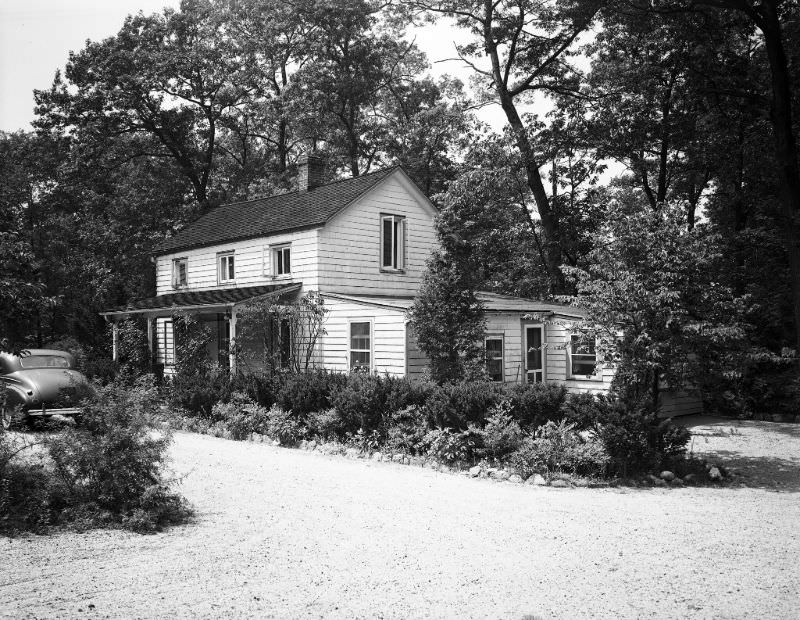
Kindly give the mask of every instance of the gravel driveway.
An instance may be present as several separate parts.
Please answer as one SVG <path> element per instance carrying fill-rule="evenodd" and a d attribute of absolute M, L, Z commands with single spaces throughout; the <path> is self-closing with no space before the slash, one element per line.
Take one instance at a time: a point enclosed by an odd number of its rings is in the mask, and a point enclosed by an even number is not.
<path fill-rule="evenodd" d="M 693 450 L 716 456 L 748 473 L 741 487 L 661 489 L 551 489 L 490 482 L 389 463 L 376 463 L 183 433 L 177 435 L 173 451 L 175 472 L 186 475 L 182 490 L 199 511 L 195 523 L 151 536 L 113 530 L 0 540 L 0 615 L 11 617 L 137 617 L 514 618 L 585 617 L 800 618 L 800 426 L 700 420 Z"/>

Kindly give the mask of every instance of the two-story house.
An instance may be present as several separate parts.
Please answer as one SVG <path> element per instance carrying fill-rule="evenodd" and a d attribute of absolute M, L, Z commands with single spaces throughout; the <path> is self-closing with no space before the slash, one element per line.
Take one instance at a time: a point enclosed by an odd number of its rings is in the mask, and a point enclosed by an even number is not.
<path fill-rule="evenodd" d="M 162 244 L 155 257 L 157 295 L 102 313 L 111 321 L 138 314 L 147 317 L 149 342 L 155 359 L 168 373 L 175 362 L 172 316 L 179 312 L 191 312 L 214 328 L 210 354 L 228 356 L 228 342 L 236 338 L 237 310 L 254 298 L 269 298 L 289 303 L 308 291 L 319 291 L 328 310 L 323 333 L 316 345 L 314 363 L 329 369 L 346 371 L 356 366 L 397 376 L 420 377 L 427 363 L 407 325 L 406 313 L 420 286 L 427 260 L 437 243 L 434 223 L 436 208 L 399 166 L 354 178 L 322 184 L 322 160 L 311 154 L 300 163 L 299 191 L 270 197 L 223 205 L 208 212 Z M 614 371 L 598 361 L 593 347 L 581 344 L 570 328 L 581 320 L 581 310 L 568 306 L 486 293 L 480 295 L 486 311 L 487 328 L 485 342 L 488 376 L 503 382 L 560 382 L 571 391 L 607 392 Z M 235 358 L 220 360 L 235 366 Z"/>

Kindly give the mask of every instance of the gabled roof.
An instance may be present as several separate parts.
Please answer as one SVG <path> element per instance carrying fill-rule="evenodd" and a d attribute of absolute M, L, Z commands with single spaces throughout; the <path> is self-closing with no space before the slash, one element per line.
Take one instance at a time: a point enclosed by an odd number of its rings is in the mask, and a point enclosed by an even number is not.
<path fill-rule="evenodd" d="M 329 219 L 400 168 L 395 166 L 371 173 L 331 183 L 306 191 L 289 193 L 218 206 L 188 225 L 173 237 L 166 240 L 155 249 L 157 253 L 162 254 L 199 247 L 277 234 L 283 232 L 324 225 Z"/>
<path fill-rule="evenodd" d="M 178 311 L 185 309 L 201 309 L 205 307 L 233 306 L 239 303 L 258 297 L 269 295 L 281 295 L 301 289 L 302 283 L 283 283 L 269 285 L 235 288 L 230 288 L 201 291 L 191 291 L 165 294 L 143 299 L 133 300 L 126 305 L 110 309 L 100 313 L 101 315 L 132 314 L 155 311 L 171 310 Z"/>

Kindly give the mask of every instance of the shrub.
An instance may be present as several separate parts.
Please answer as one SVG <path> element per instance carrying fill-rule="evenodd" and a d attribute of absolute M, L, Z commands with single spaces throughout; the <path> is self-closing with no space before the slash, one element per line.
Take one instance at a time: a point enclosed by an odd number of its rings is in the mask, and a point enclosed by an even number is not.
<path fill-rule="evenodd" d="M 424 401 L 426 389 L 424 386 L 418 386 L 406 379 L 360 373 L 351 373 L 343 386 L 337 387 L 332 396 L 332 403 L 339 415 L 344 432 L 356 433 L 360 428 L 366 432 L 375 430 L 384 433 L 389 423 L 389 418 L 393 412 L 412 405 L 417 405 Z"/>
<path fill-rule="evenodd" d="M 171 403 L 174 407 L 184 409 L 190 414 L 216 421 L 213 415 L 213 408 L 216 403 L 228 401 L 233 387 L 230 380 L 230 375 L 227 369 L 217 365 L 211 365 L 200 370 L 180 370 L 167 381 L 167 394 Z"/>
<path fill-rule="evenodd" d="M 19 531 L 41 531 L 52 521 L 52 512 L 50 506 L 50 482 L 42 462 L 32 461 L 28 457 L 31 444 L 21 437 L 14 437 L 0 429 L 0 533 L 11 535 Z"/>
<path fill-rule="evenodd" d="M 507 400 L 503 400 L 495 406 L 487 420 L 485 426 L 481 432 L 484 446 L 487 452 L 496 458 L 500 458 L 516 450 L 523 440 L 523 434 L 519 424 L 511 417 L 511 403 Z"/>
<path fill-rule="evenodd" d="M 425 437 L 429 429 L 427 421 L 427 416 L 423 408 L 412 404 L 391 414 L 388 427 L 386 445 L 394 452 L 417 453 L 421 451 Z"/>
<path fill-rule="evenodd" d="M 334 439 L 344 433 L 342 424 L 337 410 L 333 408 L 329 408 L 321 411 L 312 412 L 307 415 L 306 421 L 308 432 L 313 436 L 318 436 L 326 440 Z"/>
<path fill-rule="evenodd" d="M 598 400 L 597 417 L 594 423 L 595 433 L 602 442 L 609 456 L 614 473 L 625 476 L 644 471 L 653 470 L 672 465 L 674 461 L 683 457 L 690 438 L 690 432 L 685 428 L 676 426 L 668 419 L 659 419 L 656 413 L 649 408 L 647 401 L 631 406 L 619 400 L 604 398 Z"/>
<path fill-rule="evenodd" d="M 507 388 L 507 397 L 512 405 L 513 415 L 522 427 L 531 428 L 539 427 L 549 421 L 559 421 L 563 416 L 562 409 L 568 396 L 567 388 L 562 385 L 549 383 L 515 384 Z"/>
<path fill-rule="evenodd" d="M 575 430 L 573 425 L 563 421 L 557 423 L 550 421 L 538 429 L 535 434 L 526 438 L 511 456 L 509 460 L 513 467 L 519 471 L 522 476 L 527 477 L 535 473 L 550 475 L 560 472 L 584 475 L 597 475 L 602 473 L 606 465 L 608 458 L 599 442 L 593 438 L 583 438 Z"/>
<path fill-rule="evenodd" d="M 426 433 L 422 443 L 428 455 L 440 461 L 448 462 L 463 461 L 474 458 L 476 448 L 480 447 L 480 433 L 473 428 L 462 431 L 454 431 L 448 428 L 435 428 Z"/>
<path fill-rule="evenodd" d="M 236 392 L 227 403 L 218 403 L 214 405 L 212 412 L 213 418 L 223 421 L 233 440 L 244 440 L 252 433 L 268 434 L 269 416 L 267 410 L 254 402 L 245 394 Z"/>
<path fill-rule="evenodd" d="M 282 445 L 291 446 L 296 444 L 303 436 L 304 430 L 291 411 L 286 411 L 275 405 L 267 411 L 267 423 L 266 434 L 274 439 L 278 440 Z"/>
<path fill-rule="evenodd" d="M 331 407 L 333 394 L 347 383 L 348 378 L 346 374 L 325 370 L 314 370 L 304 373 L 289 373 L 282 376 L 282 384 L 276 396 L 275 403 L 285 410 L 292 410 L 298 417 L 302 419 L 312 412 L 325 410 Z"/>
<path fill-rule="evenodd" d="M 493 382 L 480 381 L 447 384 L 430 389 L 425 406 L 429 419 L 437 426 L 466 430 L 470 423 L 482 425 L 488 414 L 489 410 L 498 404 L 502 397 L 502 385 Z"/>
<path fill-rule="evenodd" d="M 242 372 L 237 372 L 233 377 L 231 383 L 231 390 L 245 394 L 256 403 L 264 407 L 268 408 L 275 404 L 281 385 L 280 375 L 274 375 L 266 373 Z"/>
<path fill-rule="evenodd" d="M 71 519 L 88 517 L 93 523 L 117 522 L 129 527 L 149 529 L 184 518 L 190 513 L 184 500 L 170 491 L 171 482 L 164 477 L 164 465 L 172 436 L 164 429 L 155 429 L 152 422 L 160 412 L 156 389 L 143 378 L 132 387 L 114 383 L 97 389 L 93 398 L 82 406 L 81 424 L 47 440 L 47 445 L 65 505 L 64 515 Z"/>

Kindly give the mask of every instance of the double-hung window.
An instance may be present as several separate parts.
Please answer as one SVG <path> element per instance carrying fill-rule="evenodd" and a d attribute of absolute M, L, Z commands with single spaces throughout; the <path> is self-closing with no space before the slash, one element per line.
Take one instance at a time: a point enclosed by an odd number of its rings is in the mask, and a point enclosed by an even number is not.
<path fill-rule="evenodd" d="M 188 262 L 186 258 L 177 258 L 172 260 L 172 287 L 175 289 L 187 286 L 188 278 Z"/>
<path fill-rule="evenodd" d="M 485 342 L 486 368 L 490 380 L 495 381 L 503 381 L 504 377 L 503 360 L 503 335 L 492 335 L 486 337 Z"/>
<path fill-rule="evenodd" d="M 235 273 L 234 252 L 226 252 L 217 254 L 218 272 L 218 280 L 219 284 L 233 282 L 235 279 Z"/>
<path fill-rule="evenodd" d="M 404 270 L 405 238 L 405 217 L 394 215 L 381 215 L 381 256 L 380 263 L 381 269 L 388 270 Z"/>
<path fill-rule="evenodd" d="M 272 255 L 273 275 L 278 276 L 285 276 L 291 274 L 291 248 L 289 244 L 272 248 Z"/>
<path fill-rule="evenodd" d="M 362 322 L 350 322 L 350 336 L 349 355 L 350 369 L 365 369 L 369 370 L 371 367 L 371 322 L 366 321 Z"/>
<path fill-rule="evenodd" d="M 571 376 L 577 378 L 592 378 L 596 371 L 597 361 L 596 344 L 594 339 L 588 339 L 581 335 L 575 334 L 570 336 L 569 355 L 569 367 Z"/>

